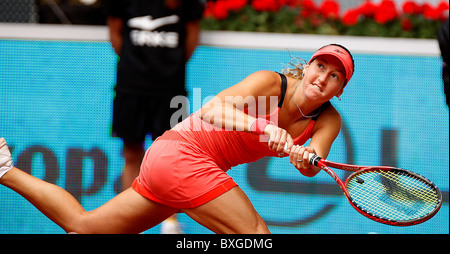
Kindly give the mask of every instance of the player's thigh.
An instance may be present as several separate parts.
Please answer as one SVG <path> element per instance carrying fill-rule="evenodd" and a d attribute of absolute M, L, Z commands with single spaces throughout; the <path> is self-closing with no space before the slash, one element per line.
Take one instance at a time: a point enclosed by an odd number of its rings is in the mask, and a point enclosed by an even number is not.
<path fill-rule="evenodd" d="M 136 192 L 133 188 L 129 188 L 112 199 L 102 206 L 92 211 L 86 213 L 83 219 L 83 228 L 78 233 L 139 233 L 153 227 L 172 215 L 178 210 L 155 202 L 148 199 Z"/>
<path fill-rule="evenodd" d="M 243 234 L 266 233 L 270 233 L 265 223 L 253 206 L 251 202 L 243 191 L 238 187 L 234 187 L 234 188 L 214 199 L 198 207 L 189 209 L 183 209 L 182 211 L 199 223 L 216 233 L 239 233 Z"/>

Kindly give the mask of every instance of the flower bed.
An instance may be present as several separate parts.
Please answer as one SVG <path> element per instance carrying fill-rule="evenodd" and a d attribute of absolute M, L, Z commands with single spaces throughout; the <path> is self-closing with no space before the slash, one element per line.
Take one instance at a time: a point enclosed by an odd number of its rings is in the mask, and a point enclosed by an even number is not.
<path fill-rule="evenodd" d="M 368 0 L 359 6 L 341 12 L 339 3 L 334 0 L 326 0 L 317 6 L 313 0 L 217 0 L 207 2 L 206 8 L 202 22 L 202 29 L 209 30 L 246 31 L 261 32 L 294 33 L 342 35 L 395 37 L 424 38 L 436 38 L 436 33 L 443 21 L 449 18 L 449 4 L 447 0 L 443 0 L 435 6 L 426 3 L 418 4 L 413 1 L 406 1 L 399 7 L 391 0 L 383 0 L 379 3 L 375 3 Z"/>

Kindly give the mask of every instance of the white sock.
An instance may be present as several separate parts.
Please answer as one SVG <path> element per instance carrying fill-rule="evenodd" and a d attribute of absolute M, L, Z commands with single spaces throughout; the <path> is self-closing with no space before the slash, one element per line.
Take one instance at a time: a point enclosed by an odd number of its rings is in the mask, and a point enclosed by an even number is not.
<path fill-rule="evenodd" d="M 13 167 L 12 159 L 11 154 L 4 138 L 0 138 L 0 178 L 8 171 Z"/>

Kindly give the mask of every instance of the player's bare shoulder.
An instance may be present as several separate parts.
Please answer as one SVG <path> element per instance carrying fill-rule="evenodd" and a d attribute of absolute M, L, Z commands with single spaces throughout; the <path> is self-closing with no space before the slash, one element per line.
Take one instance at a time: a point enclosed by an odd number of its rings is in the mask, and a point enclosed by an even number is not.
<path fill-rule="evenodd" d="M 257 89 L 263 94 L 270 95 L 278 95 L 279 92 L 280 94 L 281 79 L 280 75 L 276 72 L 267 70 L 261 70 L 253 73 L 248 76 L 244 81 L 246 81 L 254 85 L 256 85 Z"/>

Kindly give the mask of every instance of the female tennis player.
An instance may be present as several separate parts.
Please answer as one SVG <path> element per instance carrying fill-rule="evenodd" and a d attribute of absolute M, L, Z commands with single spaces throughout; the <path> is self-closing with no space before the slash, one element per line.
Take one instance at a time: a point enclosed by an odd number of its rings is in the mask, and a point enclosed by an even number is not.
<path fill-rule="evenodd" d="M 225 171 L 239 164 L 255 161 L 266 156 L 282 157 L 289 156 L 290 163 L 304 175 L 312 177 L 320 170 L 311 166 L 307 158 L 310 152 L 326 158 L 340 129 L 341 123 L 340 115 L 328 101 L 335 96 L 339 97 L 352 76 L 354 68 L 353 58 L 348 50 L 341 45 L 332 44 L 318 49 L 307 64 L 294 64 L 294 68 L 286 68 L 282 74 L 269 71 L 259 71 L 250 75 L 237 84 L 224 90 L 200 109 L 157 139 L 146 152 L 141 167 L 141 172 L 131 187 L 118 195 L 102 206 L 92 211 L 85 211 L 78 201 L 62 188 L 34 177 L 13 166 L 11 156 L 4 139 L 0 138 L 0 183 L 19 193 L 49 218 L 67 232 L 86 233 L 138 233 L 151 228 L 178 211 L 183 212 L 202 225 L 217 233 L 270 233 L 265 223 L 256 211 L 246 195 Z M 301 146 L 310 139 L 309 147 Z"/>

